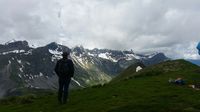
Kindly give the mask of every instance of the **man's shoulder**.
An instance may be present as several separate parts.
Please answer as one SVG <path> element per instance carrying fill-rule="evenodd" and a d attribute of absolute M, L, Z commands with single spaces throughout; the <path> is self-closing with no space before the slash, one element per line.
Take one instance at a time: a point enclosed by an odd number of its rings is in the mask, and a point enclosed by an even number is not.
<path fill-rule="evenodd" d="M 70 59 L 68 59 L 68 62 L 72 63 L 74 62 Z"/>
<path fill-rule="evenodd" d="M 63 61 L 64 60 L 60 59 L 56 62 L 58 63 L 62 63 Z"/>
<path fill-rule="evenodd" d="M 57 62 L 59 63 L 60 62 L 74 62 L 70 59 L 59 59 Z"/>
<path fill-rule="evenodd" d="M 58 61 L 57 59 L 57 62 L 61 62 L 62 60 L 63 59 L 59 59 Z"/>
<path fill-rule="evenodd" d="M 67 59 L 68 61 L 72 61 L 72 59 Z"/>

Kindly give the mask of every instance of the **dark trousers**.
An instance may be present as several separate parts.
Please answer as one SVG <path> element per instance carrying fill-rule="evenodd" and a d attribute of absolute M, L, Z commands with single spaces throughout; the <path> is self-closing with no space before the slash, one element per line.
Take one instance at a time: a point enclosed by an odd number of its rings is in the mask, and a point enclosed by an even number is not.
<path fill-rule="evenodd" d="M 68 92 L 69 86 L 71 79 L 72 78 L 59 78 L 59 86 L 58 95 L 58 99 L 59 103 L 64 104 L 65 104 L 68 98 Z"/>

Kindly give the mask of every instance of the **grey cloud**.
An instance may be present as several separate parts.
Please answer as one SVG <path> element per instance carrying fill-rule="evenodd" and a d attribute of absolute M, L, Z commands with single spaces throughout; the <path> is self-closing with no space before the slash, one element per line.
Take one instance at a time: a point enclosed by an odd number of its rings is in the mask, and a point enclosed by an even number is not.
<path fill-rule="evenodd" d="M 77 45 L 82 45 L 88 48 L 92 48 L 96 47 L 100 48 L 123 49 L 133 49 L 138 52 L 143 51 L 149 52 L 150 51 L 159 51 L 164 52 L 169 56 L 173 58 L 199 58 L 196 54 L 195 46 L 199 40 L 200 34 L 199 30 L 200 28 L 200 1 L 198 0 L 124 0 L 62 0 L 58 1 L 54 0 L 17 0 L 19 1 L 11 0 L 0 0 L 0 12 L 2 16 L 0 16 L 0 42 L 4 42 L 13 38 L 20 39 L 25 39 L 31 42 L 32 44 L 43 45 L 53 41 L 61 43 L 71 47 Z"/>

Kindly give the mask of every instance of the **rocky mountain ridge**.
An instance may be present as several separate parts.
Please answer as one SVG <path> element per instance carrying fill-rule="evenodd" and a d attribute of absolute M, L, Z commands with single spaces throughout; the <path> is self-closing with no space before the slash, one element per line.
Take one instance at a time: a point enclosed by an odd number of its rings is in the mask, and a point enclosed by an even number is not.
<path fill-rule="evenodd" d="M 0 96 L 3 96 L 7 94 L 17 90 L 19 88 L 24 88 L 47 89 L 51 89 L 55 90 L 58 86 L 57 81 L 57 77 L 54 71 L 54 68 L 57 60 L 62 58 L 61 54 L 64 51 L 72 52 L 70 57 L 73 61 L 75 65 L 75 71 L 76 71 L 71 83 L 71 88 L 80 88 L 98 84 L 103 84 L 108 82 L 126 68 L 131 65 L 139 63 L 143 63 L 148 66 L 154 64 L 164 61 L 168 59 L 163 53 L 155 53 L 148 55 L 137 54 L 132 51 L 124 51 L 104 49 L 91 49 L 93 50 L 86 49 L 81 46 L 79 46 L 72 48 L 68 48 L 67 46 L 56 44 L 58 43 L 53 42 L 45 46 L 40 47 L 36 48 L 33 48 L 29 46 L 27 41 L 16 41 L 4 44 L 0 44 L 0 62 L 1 60 L 0 67 Z"/>

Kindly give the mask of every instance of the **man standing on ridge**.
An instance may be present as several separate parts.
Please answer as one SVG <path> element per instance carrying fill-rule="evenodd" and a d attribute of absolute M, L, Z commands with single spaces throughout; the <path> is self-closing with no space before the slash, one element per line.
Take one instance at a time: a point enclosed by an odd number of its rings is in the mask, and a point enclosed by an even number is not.
<path fill-rule="evenodd" d="M 71 59 L 68 59 L 69 53 L 67 52 L 63 52 L 62 57 L 63 55 L 63 58 L 57 61 L 57 63 L 55 67 L 55 71 L 58 76 L 59 82 L 58 80 L 59 85 L 58 96 L 58 100 L 60 104 L 65 104 L 68 98 L 68 93 L 69 85 L 71 80 L 71 76 L 72 78 L 74 74 L 74 65 Z"/>

